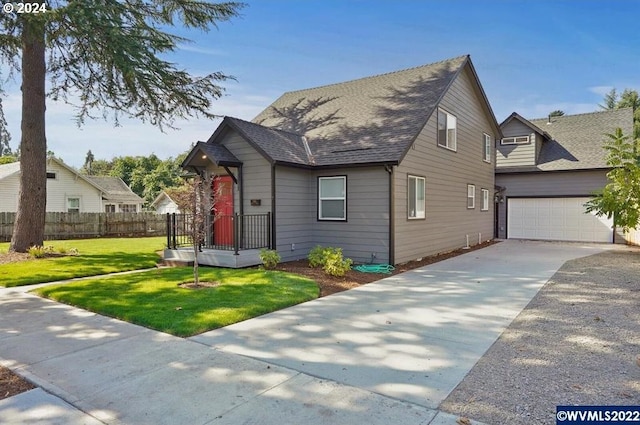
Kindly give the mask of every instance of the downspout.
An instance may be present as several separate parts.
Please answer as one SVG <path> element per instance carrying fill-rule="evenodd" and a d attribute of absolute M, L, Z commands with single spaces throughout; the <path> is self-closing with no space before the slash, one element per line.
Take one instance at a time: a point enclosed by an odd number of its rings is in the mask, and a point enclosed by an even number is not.
<path fill-rule="evenodd" d="M 273 162 L 271 169 L 271 245 L 270 249 L 277 249 L 276 238 L 276 166 Z"/>
<path fill-rule="evenodd" d="M 389 226 L 388 230 L 389 234 L 388 238 L 389 242 L 389 251 L 388 255 L 389 259 L 389 264 L 394 265 L 395 263 L 395 216 L 394 199 L 395 195 L 394 174 L 394 170 L 393 165 L 385 165 L 385 169 L 388 173 L 389 195 L 389 200 L 388 204 L 389 212 Z"/>

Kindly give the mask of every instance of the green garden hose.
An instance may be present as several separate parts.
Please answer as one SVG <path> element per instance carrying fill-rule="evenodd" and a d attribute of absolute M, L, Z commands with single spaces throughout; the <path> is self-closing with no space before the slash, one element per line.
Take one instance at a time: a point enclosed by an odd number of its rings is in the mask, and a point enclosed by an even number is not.
<path fill-rule="evenodd" d="M 365 264 L 363 265 L 359 265 L 352 268 L 356 270 L 365 273 L 371 273 L 390 274 L 395 268 L 394 266 L 387 264 Z"/>

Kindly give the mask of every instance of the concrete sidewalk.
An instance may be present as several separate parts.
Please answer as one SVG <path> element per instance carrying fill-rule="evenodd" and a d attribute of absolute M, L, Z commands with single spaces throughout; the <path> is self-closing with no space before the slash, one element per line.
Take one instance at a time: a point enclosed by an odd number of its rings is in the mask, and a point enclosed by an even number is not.
<path fill-rule="evenodd" d="M 185 340 L 26 294 L 24 288 L 0 289 L 0 363 L 20 373 L 42 388 L 0 401 L 0 423 L 77 424 L 301 424 L 455 424 L 456 416 L 437 412 L 436 408 L 550 276 L 567 260 L 599 252 L 607 246 L 506 242 L 348 291 Z"/>

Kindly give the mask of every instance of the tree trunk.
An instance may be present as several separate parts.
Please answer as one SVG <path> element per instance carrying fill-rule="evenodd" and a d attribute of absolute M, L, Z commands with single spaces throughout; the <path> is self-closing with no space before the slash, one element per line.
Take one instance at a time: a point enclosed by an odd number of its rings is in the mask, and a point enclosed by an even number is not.
<path fill-rule="evenodd" d="M 45 127 L 45 80 L 46 74 L 45 57 L 44 25 L 41 19 L 28 19 L 23 19 L 22 44 L 22 109 L 20 159 L 20 187 L 16 219 L 10 247 L 10 251 L 25 252 L 32 246 L 39 246 L 43 245 L 46 207 L 46 157 L 47 153 Z"/>

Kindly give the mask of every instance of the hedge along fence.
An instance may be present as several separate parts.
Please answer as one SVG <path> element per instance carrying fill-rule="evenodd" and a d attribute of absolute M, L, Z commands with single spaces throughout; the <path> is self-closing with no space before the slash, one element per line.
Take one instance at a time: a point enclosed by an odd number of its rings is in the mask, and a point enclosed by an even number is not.
<path fill-rule="evenodd" d="M 76 239 L 97 237 L 136 236 L 166 236 L 166 219 L 165 215 L 150 212 L 134 213 L 85 213 L 47 212 L 45 219 L 45 239 L 49 240 L 58 239 Z M 16 213 L 8 212 L 0 212 L 0 241 L 10 241 L 12 234 Z"/>

